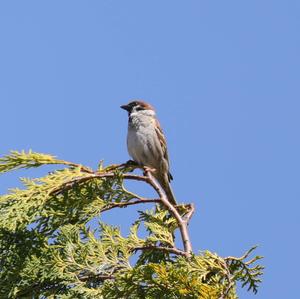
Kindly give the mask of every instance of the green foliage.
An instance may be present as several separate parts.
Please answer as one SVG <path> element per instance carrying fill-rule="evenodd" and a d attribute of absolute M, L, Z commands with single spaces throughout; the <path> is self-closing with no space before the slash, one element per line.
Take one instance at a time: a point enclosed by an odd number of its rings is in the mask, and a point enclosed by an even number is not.
<path fill-rule="evenodd" d="M 106 281 L 103 292 L 108 298 L 186 298 L 199 298 L 203 299 L 214 298 L 220 298 L 226 290 L 228 282 L 226 279 L 226 271 L 222 264 L 224 260 L 210 252 L 206 252 L 197 256 L 193 255 L 189 261 L 184 256 L 168 262 L 162 261 L 159 263 L 149 263 L 135 267 L 131 271 L 127 271 L 126 274 L 120 274 L 115 281 Z M 226 298 L 237 298 L 233 288 Z"/>
<path fill-rule="evenodd" d="M 151 210 L 140 211 L 137 219 L 127 236 L 122 236 L 119 228 L 98 221 L 98 226 L 93 230 L 89 225 L 90 221 L 98 218 L 100 214 L 114 208 L 124 207 L 131 204 L 142 203 L 144 199 L 124 188 L 123 181 L 131 167 L 101 166 L 95 173 L 88 167 L 57 159 L 52 156 L 30 152 L 14 152 L 0 159 L 0 173 L 22 168 L 36 167 L 47 164 L 60 164 L 66 166 L 42 177 L 34 179 L 22 178 L 24 189 L 13 189 L 7 194 L 0 196 L 0 298 L 205 298 L 237 298 L 235 288 L 238 281 L 256 293 L 263 267 L 255 263 L 262 257 L 257 256 L 247 261 L 254 248 L 250 249 L 242 258 L 233 257 L 223 258 L 208 251 L 189 256 L 183 251 L 175 247 L 174 234 L 179 225 L 172 213 L 158 204 Z M 188 210 L 186 206 L 180 206 L 176 209 L 180 215 L 185 216 Z M 146 234 L 141 231 L 146 228 Z"/>
<path fill-rule="evenodd" d="M 17 151 L 11 151 L 10 155 L 7 155 L 1 158 L 0 159 L 0 173 L 2 173 L 17 169 L 24 168 L 38 167 L 45 164 L 64 164 L 63 161 L 55 159 L 55 157 L 51 155 L 44 154 L 32 152 L 31 150 L 27 153 L 24 151 L 19 152 Z"/>
<path fill-rule="evenodd" d="M 262 274 L 263 266 L 254 263 L 263 258 L 262 256 L 256 256 L 248 261 L 245 261 L 249 256 L 257 247 L 256 245 L 249 250 L 245 254 L 245 255 L 240 258 L 232 257 L 228 257 L 226 260 L 229 269 L 233 276 L 234 280 L 243 282 L 241 287 L 248 286 L 248 290 L 252 290 L 255 293 L 257 293 L 258 285 L 262 282 L 260 278 Z"/>
<path fill-rule="evenodd" d="M 139 211 L 140 215 L 139 219 L 138 219 L 137 223 L 143 223 L 149 233 L 149 235 L 146 240 L 154 245 L 158 245 L 159 242 L 161 246 L 162 245 L 173 247 L 174 245 L 174 232 L 177 227 L 176 220 L 170 215 L 168 211 L 157 206 L 158 207 L 154 210 Z"/>

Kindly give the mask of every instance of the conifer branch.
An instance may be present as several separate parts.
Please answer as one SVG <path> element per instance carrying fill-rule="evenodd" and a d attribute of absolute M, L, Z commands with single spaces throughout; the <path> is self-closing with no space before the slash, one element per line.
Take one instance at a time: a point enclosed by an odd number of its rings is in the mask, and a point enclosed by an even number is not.
<path fill-rule="evenodd" d="M 54 189 L 51 193 L 51 195 L 57 195 L 61 193 L 65 192 L 71 189 L 72 189 L 75 184 L 80 184 L 88 181 L 94 179 L 115 178 L 117 177 L 117 174 L 113 172 L 94 172 L 90 173 L 85 176 L 73 179 L 60 186 L 59 188 Z M 145 176 L 136 175 L 132 174 L 121 174 L 124 179 L 140 181 L 149 182 L 148 178 Z"/>
<path fill-rule="evenodd" d="M 24 296 L 37 297 L 96 298 L 136 298 L 189 297 L 190 293 L 194 298 L 232 299 L 237 298 L 235 288 L 238 281 L 256 294 L 263 267 L 255 264 L 261 257 L 248 258 L 256 247 L 251 248 L 241 257 L 221 257 L 208 251 L 197 254 L 193 254 L 188 225 L 195 211 L 194 204 L 173 205 L 169 202 L 165 192 L 151 172 L 131 162 L 103 167 L 101 162 L 96 172 L 80 164 L 56 159 L 54 156 L 31 152 L 14 152 L 0 159 L 0 173 L 6 172 L 22 168 L 38 167 L 43 165 L 58 164 L 67 165 L 62 169 L 56 170 L 41 178 L 21 179 L 24 189 L 13 189 L 7 194 L 0 196 L 0 262 L 2 266 L 0 270 L 0 298 L 18 298 Z M 118 227 L 100 222 L 96 228 L 90 225 L 90 221 L 97 219 L 102 212 L 144 203 L 157 203 L 155 209 L 139 211 L 139 217 L 130 228 L 130 233 L 124 237 Z M 145 198 L 126 189 L 123 183 L 127 180 L 139 181 L 150 185 L 159 196 L 153 198 Z M 176 247 L 174 240 L 174 232 L 177 228 L 180 232 L 184 249 Z M 139 238 L 140 224 L 146 229 L 148 236 Z M 144 170 L 144 175 L 130 173 L 137 168 Z M 138 255 L 138 261 L 131 265 L 133 255 Z"/>
<path fill-rule="evenodd" d="M 106 208 L 101 209 L 101 212 L 104 212 L 110 210 L 114 208 L 121 208 L 126 207 L 132 205 L 148 203 L 159 203 L 160 201 L 160 199 L 138 199 L 140 200 L 126 202 L 122 203 L 116 203 L 110 206 L 104 207 Z"/>
<path fill-rule="evenodd" d="M 62 160 L 56 159 L 56 157 L 51 155 L 38 153 L 37 153 L 30 150 L 26 153 L 25 151 L 17 152 L 19 151 L 11 151 L 10 154 L 0 158 L 0 173 L 4 173 L 6 172 L 23 168 L 27 168 L 38 167 L 42 165 L 48 165 L 52 164 L 53 165 L 57 164 L 66 165 L 76 168 L 80 168 L 83 172 L 92 173 L 94 172 L 91 169 L 82 165 Z"/>
<path fill-rule="evenodd" d="M 79 280 L 85 282 L 91 280 L 98 280 L 100 281 L 111 280 L 115 279 L 115 276 L 113 275 L 108 275 L 98 274 L 94 274 L 96 275 L 92 275 L 80 276 L 78 278 Z"/>
<path fill-rule="evenodd" d="M 105 211 L 113 208 L 148 202 L 161 202 L 170 212 L 174 216 L 177 221 L 178 225 L 181 235 L 185 252 L 189 255 L 192 253 L 192 247 L 190 238 L 187 226 L 188 226 L 188 223 L 194 212 L 194 205 L 190 205 L 190 209 L 185 218 L 182 217 L 176 208 L 169 202 L 163 189 L 149 171 L 145 171 L 146 176 L 124 173 L 126 174 L 122 174 L 123 179 L 134 180 L 139 181 L 143 181 L 151 185 L 158 194 L 160 198 L 157 200 L 139 200 L 134 202 L 128 203 L 115 204 L 115 205 L 104 209 L 101 211 Z M 87 181 L 93 179 L 113 178 L 118 175 L 114 172 L 95 172 L 83 177 L 73 179 L 57 189 L 52 191 L 52 195 L 56 195 L 60 193 L 64 192 L 72 188 L 75 184 L 79 184 Z M 113 168 L 116 169 L 120 167 L 120 165 L 118 165 Z M 122 167 L 127 164 L 122 164 L 121 163 Z"/>
<path fill-rule="evenodd" d="M 256 256 L 248 261 L 245 261 L 250 255 L 258 246 L 254 246 L 248 250 L 244 255 L 238 258 L 230 256 L 225 258 L 224 259 L 231 274 L 233 278 L 233 280 L 242 282 L 242 287 L 248 285 L 248 290 L 252 289 L 254 293 L 257 293 L 258 284 L 262 281 L 260 278 L 263 273 L 264 266 L 258 265 L 253 264 L 264 257 L 260 256 Z"/>

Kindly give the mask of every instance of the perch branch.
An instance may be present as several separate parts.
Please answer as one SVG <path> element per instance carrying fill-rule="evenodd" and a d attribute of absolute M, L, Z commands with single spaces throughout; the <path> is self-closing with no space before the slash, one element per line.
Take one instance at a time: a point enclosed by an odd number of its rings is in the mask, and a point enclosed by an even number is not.
<path fill-rule="evenodd" d="M 108 172 L 106 173 L 92 173 L 86 176 L 82 177 L 76 178 L 67 182 L 58 188 L 51 191 L 50 195 L 57 195 L 63 192 L 70 190 L 73 186 L 75 184 L 82 183 L 88 181 L 92 179 L 111 178 L 116 177 L 116 174 L 112 172 Z M 142 176 L 131 174 L 123 174 L 124 179 L 140 181 L 148 182 L 149 181 L 147 177 L 146 176 Z"/>
<path fill-rule="evenodd" d="M 183 219 L 175 207 L 169 201 L 163 189 L 149 171 L 147 171 L 146 174 L 146 178 L 148 178 L 147 182 L 155 189 L 164 205 L 173 215 L 177 221 L 181 235 L 185 252 L 189 257 L 192 252 L 192 247 L 190 238 L 187 226 L 188 225 L 188 221 Z"/>

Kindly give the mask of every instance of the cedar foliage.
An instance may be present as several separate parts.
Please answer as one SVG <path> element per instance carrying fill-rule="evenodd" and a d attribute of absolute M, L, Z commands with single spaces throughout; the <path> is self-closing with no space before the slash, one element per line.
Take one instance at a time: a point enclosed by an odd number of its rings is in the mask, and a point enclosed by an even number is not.
<path fill-rule="evenodd" d="M 255 262 L 262 258 L 258 255 L 250 259 L 254 246 L 241 257 L 231 257 L 223 258 L 214 253 L 207 251 L 196 253 L 177 248 L 174 239 L 174 233 L 179 227 L 178 219 L 184 219 L 186 226 L 192 215 L 192 205 L 179 205 L 175 207 L 179 217 L 174 217 L 174 211 L 163 205 L 162 197 L 146 199 L 124 188 L 124 179 L 142 180 L 151 185 L 151 177 L 130 174 L 137 166 L 131 164 L 115 165 L 104 168 L 101 164 L 97 171 L 81 165 L 57 159 L 54 156 L 32 152 L 21 152 L 14 151 L 0 159 L 0 174 L 22 168 L 38 167 L 48 164 L 59 164 L 58 169 L 40 178 L 21 178 L 24 188 L 14 188 L 0 198 L 0 298 L 172 298 L 233 299 L 237 298 L 236 287 L 238 281 L 250 291 L 257 292 L 263 267 Z M 142 210 L 145 202 L 152 202 L 153 209 L 140 211 L 127 237 L 122 235 L 119 228 L 102 222 L 92 229 L 88 223 L 93 219 L 99 219 L 100 214 L 111 210 L 124 207 L 139 203 Z M 147 234 L 142 239 L 139 232 L 141 228 L 146 228 Z"/>

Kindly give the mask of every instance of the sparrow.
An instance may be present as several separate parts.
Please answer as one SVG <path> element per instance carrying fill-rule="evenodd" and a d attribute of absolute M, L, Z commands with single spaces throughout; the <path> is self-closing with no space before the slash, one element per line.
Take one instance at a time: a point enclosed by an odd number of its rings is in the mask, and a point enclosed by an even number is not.
<path fill-rule="evenodd" d="M 166 139 L 156 116 L 156 113 L 153 107 L 149 104 L 143 101 L 136 100 L 120 107 L 128 112 L 128 126 L 127 143 L 128 153 L 137 164 L 152 170 L 151 172 L 164 190 L 169 201 L 172 205 L 177 205 L 173 192 L 170 185 L 170 182 L 173 178 L 169 170 L 169 160 L 167 148 Z"/>

